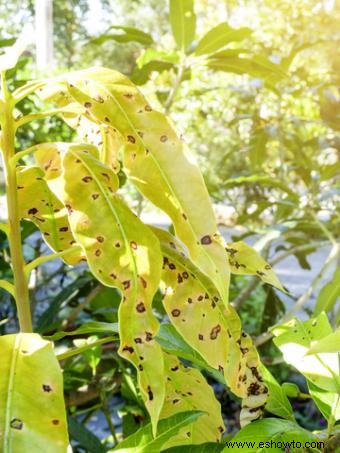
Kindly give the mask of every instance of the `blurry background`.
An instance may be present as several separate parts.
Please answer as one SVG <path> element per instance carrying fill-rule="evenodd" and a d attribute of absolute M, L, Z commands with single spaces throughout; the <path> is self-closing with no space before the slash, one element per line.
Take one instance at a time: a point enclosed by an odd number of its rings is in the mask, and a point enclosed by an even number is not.
<path fill-rule="evenodd" d="M 336 208 L 339 200 L 339 150 L 340 146 L 339 39 L 340 8 L 337 0 L 195 0 L 196 25 L 185 48 L 179 48 L 172 33 L 177 18 L 169 18 L 168 0 L 35 0 L 9 1 L 0 3 L 0 51 L 21 35 L 27 43 L 27 49 L 17 68 L 9 73 L 12 87 L 19 86 L 29 79 L 99 65 L 118 70 L 129 76 L 141 89 L 155 108 L 168 113 L 198 161 L 214 204 L 221 230 L 228 240 L 244 240 L 254 246 L 274 267 L 290 294 L 283 295 L 253 278 L 238 276 L 232 279 L 231 299 L 242 317 L 247 331 L 257 339 L 265 364 L 276 363 L 270 370 L 281 380 L 296 380 L 303 391 L 305 383 L 286 367 L 264 333 L 286 313 L 298 312 L 301 317 L 326 310 L 334 326 L 340 321 L 339 296 L 340 275 L 335 270 L 338 257 L 333 252 L 339 228 L 339 212 Z M 58 329 L 71 329 L 87 320 L 116 321 L 119 300 L 116 291 L 98 286 L 84 267 L 67 268 L 61 263 L 39 267 L 30 284 L 37 331 L 51 333 Z M 131 370 L 115 356 L 119 378 L 113 373 L 106 375 L 106 361 L 112 361 L 112 350 L 103 348 L 94 349 L 94 357 L 72 359 L 65 372 L 65 384 L 70 400 L 70 410 L 79 415 L 84 425 L 98 416 L 110 419 L 110 413 L 120 411 L 120 418 L 115 419 L 116 429 L 130 432 L 143 421 L 145 414 L 134 396 Z M 46 141 L 69 141 L 75 134 L 57 116 L 22 127 L 18 135 L 18 149 Z M 127 183 L 123 187 L 137 213 L 147 222 L 169 226 L 167 218 L 143 200 Z M 311 401 L 302 399 L 297 402 L 297 420 L 308 428 L 321 427 L 323 420 Z M 27 260 L 46 252 L 46 246 L 28 222 L 23 228 Z M 15 328 L 14 306 L 6 294 L 0 293 L 1 330 L 5 332 Z M 229 431 L 235 428 L 236 400 L 216 384 Z M 5 278 L 9 273 L 6 238 L 1 235 L 0 272 Z M 19 109 L 23 113 L 43 107 L 34 98 L 20 103 Z M 3 181 L 0 169 L 0 218 L 6 218 Z M 113 432 L 109 422 L 102 433 L 97 422 L 96 429 L 100 438 Z M 200 39 L 209 31 L 211 40 L 208 46 Z M 81 400 L 79 389 L 85 385 L 88 396 Z M 112 389 L 116 389 L 120 399 L 112 401 Z M 104 402 L 105 414 L 95 412 Z M 161 318 L 163 311 L 155 301 Z"/>

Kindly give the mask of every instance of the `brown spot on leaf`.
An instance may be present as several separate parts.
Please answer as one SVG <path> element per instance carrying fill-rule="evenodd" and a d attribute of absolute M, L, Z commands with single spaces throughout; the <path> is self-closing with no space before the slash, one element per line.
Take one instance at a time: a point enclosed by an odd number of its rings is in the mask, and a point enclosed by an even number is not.
<path fill-rule="evenodd" d="M 104 237 L 102 236 L 97 236 L 96 238 L 98 242 L 103 243 L 104 241 Z"/>
<path fill-rule="evenodd" d="M 99 257 L 101 254 L 102 253 L 100 249 L 97 249 L 95 252 L 95 256 Z"/>
<path fill-rule="evenodd" d="M 201 244 L 206 245 L 208 245 L 212 243 L 212 239 L 211 239 L 210 235 L 206 235 L 202 237 L 201 240 Z"/>
<path fill-rule="evenodd" d="M 211 330 L 210 335 L 210 339 L 215 340 L 220 332 L 221 330 L 221 326 L 219 325 L 217 325 Z"/>
<path fill-rule="evenodd" d="M 193 301 L 192 298 L 189 297 L 187 301 L 188 301 L 189 304 L 192 304 Z"/>
<path fill-rule="evenodd" d="M 92 182 L 92 177 L 90 176 L 86 176 L 82 178 L 82 181 L 86 183 L 90 182 L 91 180 Z"/>
<path fill-rule="evenodd" d="M 150 386 L 148 386 L 147 389 L 149 400 L 152 401 L 154 397 L 153 394 L 153 393 Z"/>
<path fill-rule="evenodd" d="M 136 242 L 135 241 L 131 241 L 130 244 L 130 245 L 133 250 L 137 250 L 138 247 Z"/>
<path fill-rule="evenodd" d="M 13 418 L 10 423 L 11 428 L 15 429 L 20 430 L 23 428 L 23 424 L 22 420 L 17 418 Z"/>
<path fill-rule="evenodd" d="M 174 404 L 178 403 L 180 400 L 178 399 L 173 399 L 172 402 Z"/>
<path fill-rule="evenodd" d="M 147 281 L 142 277 L 140 277 L 141 285 L 142 283 L 143 288 L 146 288 L 147 286 Z"/>
<path fill-rule="evenodd" d="M 136 141 L 135 137 L 131 135 L 128 135 L 127 138 L 128 142 L 129 142 L 134 144 Z"/>
<path fill-rule="evenodd" d="M 85 108 L 91 108 L 92 107 L 92 103 L 90 102 L 85 102 L 84 105 Z"/>
<path fill-rule="evenodd" d="M 175 372 L 175 371 L 179 370 L 179 367 L 177 366 L 173 366 L 175 367 L 171 367 L 171 371 Z"/>
<path fill-rule="evenodd" d="M 163 135 L 160 137 L 160 141 L 163 143 L 167 141 L 168 139 L 169 138 L 165 135 Z"/>
<path fill-rule="evenodd" d="M 188 272 L 184 271 L 182 274 L 182 276 L 184 279 L 188 279 L 189 277 L 189 276 Z"/>
<path fill-rule="evenodd" d="M 146 330 L 145 335 L 145 337 L 147 342 L 152 341 L 153 337 L 151 332 L 147 332 Z"/>
<path fill-rule="evenodd" d="M 143 371 L 144 367 L 143 369 L 143 365 L 139 364 L 138 367 L 139 370 L 142 371 Z"/>
<path fill-rule="evenodd" d="M 60 420 L 56 419 L 52 419 L 52 424 L 57 426 L 58 425 L 60 424 Z"/>
<path fill-rule="evenodd" d="M 148 105 L 147 105 L 144 107 L 145 111 L 150 112 L 152 111 L 152 108 Z"/>
<path fill-rule="evenodd" d="M 142 339 L 140 337 L 136 337 L 135 339 L 134 337 L 134 342 L 137 344 L 141 344 L 142 343 Z"/>
<path fill-rule="evenodd" d="M 123 347 L 122 350 L 123 352 L 127 351 L 126 352 L 132 353 L 130 354 L 134 353 L 134 351 L 133 347 L 127 345 Z"/>
<path fill-rule="evenodd" d="M 28 210 L 28 214 L 30 215 L 34 215 L 37 214 L 38 210 L 37 208 L 32 208 Z"/>
<path fill-rule="evenodd" d="M 172 316 L 177 317 L 180 315 L 181 311 L 178 309 L 173 309 L 171 312 Z"/>
<path fill-rule="evenodd" d="M 95 193 L 91 195 L 92 199 L 94 200 L 98 199 L 99 195 L 98 193 Z"/>
<path fill-rule="evenodd" d="M 198 339 L 201 341 L 205 340 L 204 339 L 204 335 L 202 334 L 198 334 Z"/>
<path fill-rule="evenodd" d="M 130 288 L 131 282 L 130 280 L 125 280 L 127 281 L 123 281 L 123 285 L 125 291 L 126 290 Z"/>
<path fill-rule="evenodd" d="M 48 393 L 52 391 L 52 390 L 51 386 L 47 384 L 43 384 L 42 387 L 43 391 Z"/>
<path fill-rule="evenodd" d="M 183 282 L 183 278 L 181 274 L 178 274 L 177 279 L 177 281 L 179 284 Z"/>
<path fill-rule="evenodd" d="M 59 230 L 61 232 L 67 232 L 68 231 L 68 227 L 66 226 L 64 227 L 60 227 Z"/>
<path fill-rule="evenodd" d="M 145 306 L 143 302 L 139 302 L 136 307 L 137 312 L 142 313 L 146 311 L 146 310 Z"/>

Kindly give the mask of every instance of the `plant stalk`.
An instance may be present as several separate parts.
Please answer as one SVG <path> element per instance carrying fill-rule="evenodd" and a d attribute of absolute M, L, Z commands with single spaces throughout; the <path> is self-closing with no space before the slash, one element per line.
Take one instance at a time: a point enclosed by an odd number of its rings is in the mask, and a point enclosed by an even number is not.
<path fill-rule="evenodd" d="M 11 165 L 10 160 L 15 152 L 14 146 L 15 140 L 15 128 L 14 123 L 12 97 L 8 90 L 5 78 L 5 73 L 1 72 L 1 98 L 3 102 L 3 111 L 1 117 L 1 140 L 0 142 L 4 160 L 5 179 L 8 214 L 8 236 L 10 251 L 12 268 L 14 277 L 14 290 L 20 329 L 21 332 L 32 332 L 32 323 L 29 299 L 28 283 L 24 271 L 25 263 L 22 251 L 21 235 L 17 193 L 17 188 L 16 165 Z"/>

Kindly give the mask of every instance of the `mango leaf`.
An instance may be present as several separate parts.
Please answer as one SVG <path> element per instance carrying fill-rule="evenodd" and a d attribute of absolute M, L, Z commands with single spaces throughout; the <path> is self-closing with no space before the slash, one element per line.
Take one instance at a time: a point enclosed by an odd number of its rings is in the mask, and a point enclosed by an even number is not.
<path fill-rule="evenodd" d="M 37 452 L 64 453 L 67 449 L 68 444 L 67 427 L 63 395 L 63 385 L 62 374 L 53 351 L 53 344 L 43 339 L 37 334 L 20 333 L 0 337 L 1 360 L 0 365 L 0 411 L 1 451 L 8 452 L 22 452 L 30 450 Z"/>
<path fill-rule="evenodd" d="M 340 351 L 340 329 L 337 329 L 335 332 L 331 333 L 323 338 L 316 342 L 312 342 L 311 346 L 307 352 L 308 355 L 312 354 L 323 353 L 339 353 Z"/>
<path fill-rule="evenodd" d="M 50 248 L 55 252 L 59 252 L 74 247 L 75 251 L 62 259 L 70 264 L 77 264 L 82 258 L 73 235 L 70 228 L 67 215 L 67 211 L 65 207 L 49 188 L 44 178 L 44 171 L 37 167 L 31 167 L 18 167 L 17 174 L 18 200 L 20 217 L 30 220 L 41 230 L 43 238 Z"/>
<path fill-rule="evenodd" d="M 164 448 L 169 448 L 173 446 L 194 444 L 215 441 L 219 442 L 221 436 L 225 429 L 223 420 L 221 416 L 221 411 L 219 403 L 216 399 L 213 390 L 206 381 L 202 374 L 197 370 L 185 367 L 176 357 L 165 353 L 166 395 L 160 418 L 167 418 L 175 414 L 185 411 L 198 410 L 202 411 L 203 415 L 198 419 L 189 424 L 176 435 L 173 436 L 165 443 Z"/>
<path fill-rule="evenodd" d="M 177 44 L 178 48 L 185 53 L 195 37 L 196 25 L 196 17 L 194 11 L 194 4 L 193 0 L 170 0 L 170 21 L 173 35 Z"/>
<path fill-rule="evenodd" d="M 302 373 L 306 378 L 319 387 L 327 391 L 336 392 L 340 391 L 339 369 L 338 354 L 334 353 L 325 353 L 306 355 L 311 345 L 312 341 L 317 341 L 332 333 L 331 327 L 325 313 L 321 313 L 318 317 L 303 322 L 298 319 L 293 320 L 275 327 L 272 331 L 276 337 L 274 340 L 275 345 L 280 349 L 286 362 L 292 365 Z"/>
<path fill-rule="evenodd" d="M 194 421 L 204 414 L 200 411 L 187 411 L 185 412 L 178 413 L 168 418 L 160 420 L 156 436 L 153 438 L 151 424 L 146 425 L 120 443 L 117 447 L 112 450 L 108 450 L 111 452 L 124 453 L 159 453 L 166 441 L 178 433 L 181 429 Z"/>
<path fill-rule="evenodd" d="M 51 341 L 57 341 L 67 336 L 73 336 L 78 335 L 99 333 L 108 334 L 118 333 L 118 324 L 116 323 L 97 322 L 93 321 L 94 322 L 89 322 L 82 325 L 76 329 L 72 331 L 59 331 L 51 336 L 45 336 L 45 338 Z"/>
<path fill-rule="evenodd" d="M 157 239 L 150 230 L 130 210 L 115 192 L 118 186 L 118 179 L 114 172 L 99 161 L 88 150 L 81 151 L 70 147 L 63 158 L 64 201 L 70 213 L 69 218 L 73 233 L 85 252 L 90 268 L 95 277 L 105 285 L 119 288 L 123 294 L 123 300 L 120 305 L 119 312 L 120 354 L 136 366 L 138 375 L 138 380 L 146 406 L 149 412 L 155 429 L 164 398 L 163 355 L 160 347 L 154 339 L 158 329 L 158 322 L 152 311 L 152 299 L 159 283 L 161 262 L 161 257 Z"/>
<path fill-rule="evenodd" d="M 266 367 L 261 363 L 261 370 L 263 378 L 269 390 L 268 395 L 268 399 L 266 403 L 266 410 L 277 416 L 290 420 L 294 422 L 295 420 L 294 414 L 290 403 L 285 393 L 282 389 L 280 385 L 274 377 Z"/>
<path fill-rule="evenodd" d="M 161 249 L 164 256 L 161 288 L 163 289 L 164 295 L 163 304 L 173 325 L 188 344 L 198 352 L 208 365 L 224 374 L 225 380 L 235 394 L 243 398 L 243 408 L 241 412 L 241 423 L 243 424 L 259 417 L 267 397 L 267 388 L 262 382 L 261 374 L 258 369 L 259 363 L 258 355 L 249 336 L 241 331 L 241 325 L 239 317 L 229 304 L 227 308 L 221 301 L 210 280 L 195 267 L 186 256 L 178 241 L 168 233 L 156 228 L 152 228 L 161 242 Z"/>
<path fill-rule="evenodd" d="M 170 63 L 175 64 L 179 63 L 180 59 L 180 55 L 174 51 L 170 53 L 165 51 L 157 50 L 150 48 L 148 48 L 137 58 L 136 63 L 139 70 L 149 63 L 153 61 L 161 61 Z"/>
<path fill-rule="evenodd" d="M 292 190 L 283 182 L 265 175 L 260 175 L 254 174 L 256 175 L 237 177 L 239 178 L 234 178 L 226 180 L 222 183 L 227 187 L 230 187 L 242 185 L 253 184 L 258 184 L 261 186 L 267 186 L 270 188 L 275 188 L 287 193 L 292 199 L 298 200 L 298 197 L 294 191 Z"/>
<path fill-rule="evenodd" d="M 207 66 L 211 69 L 240 74 L 247 74 L 253 77 L 262 79 L 270 88 L 274 88 L 276 84 L 287 76 L 280 66 L 271 62 L 267 58 L 260 55 L 253 56 L 252 58 L 247 58 L 236 56 L 232 56 L 226 51 L 222 51 L 211 55 L 208 60 Z"/>
<path fill-rule="evenodd" d="M 151 35 L 140 30 L 134 27 L 122 26 L 111 26 L 108 31 L 104 34 L 91 40 L 91 43 L 99 45 L 111 40 L 115 41 L 119 43 L 136 42 L 147 46 L 153 44 L 153 39 Z M 115 32 L 110 33 L 111 29 Z"/>
<path fill-rule="evenodd" d="M 302 428 L 292 421 L 270 418 L 254 422 L 240 430 L 232 440 L 228 442 L 226 448 L 221 452 L 225 453 L 230 452 L 255 453 L 265 452 L 276 453 L 282 453 L 282 448 L 274 446 L 270 441 L 277 442 L 286 442 L 285 448 L 293 448 L 293 441 L 302 445 L 306 442 L 311 442 L 316 441 L 315 436 L 310 432 Z"/>
<path fill-rule="evenodd" d="M 161 346 L 163 350 L 173 355 L 180 357 L 189 361 L 199 369 L 206 371 L 218 382 L 224 385 L 226 385 L 225 379 L 221 373 L 208 365 L 198 352 L 188 345 L 176 330 L 172 324 L 168 323 L 162 323 L 156 339 Z"/>
<path fill-rule="evenodd" d="M 148 198 L 171 217 L 177 234 L 189 249 L 191 258 L 199 268 L 211 278 L 221 295 L 222 299 L 226 302 L 229 273 L 225 258 L 224 243 L 217 231 L 216 223 L 206 187 L 197 165 L 193 160 L 182 140 L 178 138 L 170 122 L 163 114 L 153 111 L 144 98 L 127 78 L 117 72 L 102 67 L 68 74 L 66 81 L 61 78 L 47 84 L 49 90 L 41 95 L 62 104 L 72 101 L 65 95 L 65 91 L 71 95 L 73 100 L 86 107 L 86 115 L 94 121 L 110 125 L 118 130 L 125 139 L 124 169 L 137 188 Z M 190 192 L 187 188 L 187 181 L 190 181 Z M 198 206 L 195 200 L 200 200 Z"/>
<path fill-rule="evenodd" d="M 231 27 L 226 23 L 222 23 L 211 29 L 206 35 L 204 35 L 199 41 L 195 50 L 195 55 L 199 56 L 205 54 L 209 54 L 215 52 L 221 48 L 225 46 L 231 42 L 239 41 L 244 39 L 248 37 L 252 32 L 252 30 L 248 28 L 243 28 L 235 29 Z"/>
<path fill-rule="evenodd" d="M 279 289 L 284 292 L 286 292 L 269 264 L 259 255 L 257 251 L 242 241 L 227 244 L 226 250 L 229 256 L 229 261 L 231 272 L 240 275 L 256 275 L 261 278 L 262 281 L 271 285 Z"/>
<path fill-rule="evenodd" d="M 336 303 L 340 296 L 340 267 L 337 267 L 334 273 L 332 280 L 327 283 L 320 291 L 317 298 L 315 305 L 314 311 L 314 315 L 317 315 L 323 311 L 327 312 L 331 311 Z"/>
<path fill-rule="evenodd" d="M 331 420 L 332 416 L 336 421 L 340 419 L 340 399 L 339 394 L 334 392 L 330 392 L 320 388 L 314 384 L 310 381 L 307 381 L 309 391 L 315 403 L 322 414 L 326 420 Z"/>
<path fill-rule="evenodd" d="M 83 425 L 77 421 L 74 417 L 68 417 L 68 426 L 69 432 L 71 439 L 76 440 L 79 444 L 81 446 L 92 453 L 105 453 L 107 450 L 101 442 L 99 438 L 95 436 L 92 432 Z"/>
<path fill-rule="evenodd" d="M 27 42 L 22 38 L 18 38 L 13 45 L 9 46 L 11 44 L 12 44 L 11 40 L 7 40 L 6 45 L 4 48 L 6 50 L 0 52 L 0 71 L 5 71 L 11 69 L 15 67 L 20 57 L 25 50 L 27 46 Z"/>

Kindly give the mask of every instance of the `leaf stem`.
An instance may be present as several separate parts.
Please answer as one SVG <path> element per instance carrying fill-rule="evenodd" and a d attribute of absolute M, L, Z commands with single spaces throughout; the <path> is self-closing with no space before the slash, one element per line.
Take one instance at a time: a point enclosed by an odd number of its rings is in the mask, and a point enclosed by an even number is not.
<path fill-rule="evenodd" d="M 8 90 L 5 77 L 5 72 L 1 72 L 1 98 L 3 102 L 3 110 L 1 113 L 1 139 L 0 144 L 4 159 L 5 178 L 8 213 L 8 236 L 14 280 L 14 290 L 20 328 L 21 332 L 32 332 L 32 324 L 29 299 L 28 283 L 24 271 L 25 262 L 22 251 L 20 223 L 17 194 L 17 184 L 16 169 L 15 165 L 11 165 L 10 160 L 14 153 L 15 130 L 13 114 L 13 106 L 12 97 Z"/>

